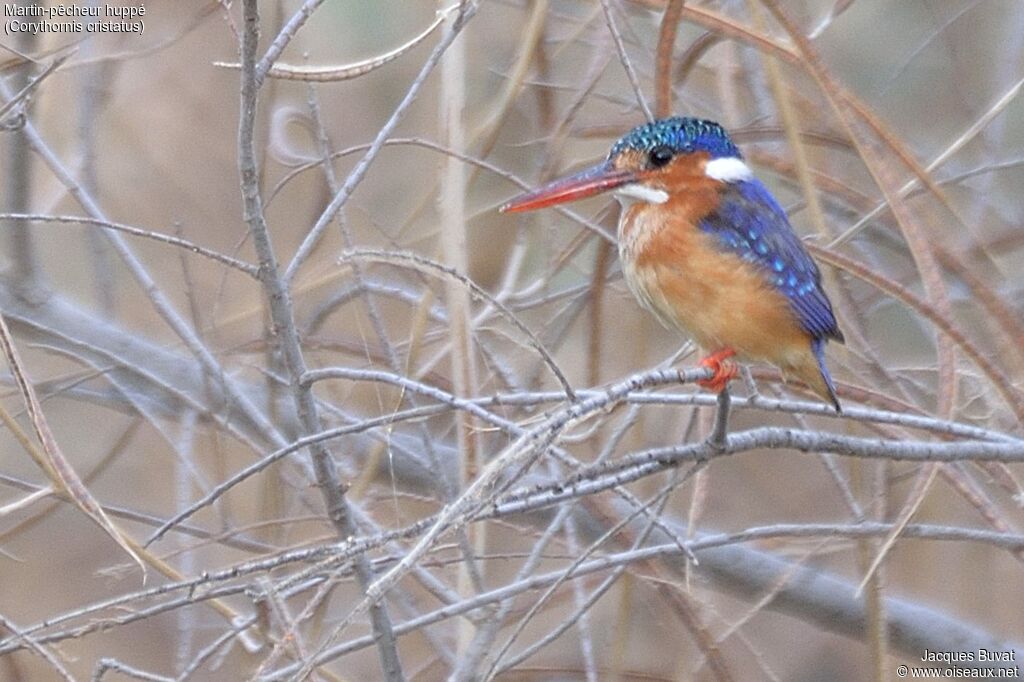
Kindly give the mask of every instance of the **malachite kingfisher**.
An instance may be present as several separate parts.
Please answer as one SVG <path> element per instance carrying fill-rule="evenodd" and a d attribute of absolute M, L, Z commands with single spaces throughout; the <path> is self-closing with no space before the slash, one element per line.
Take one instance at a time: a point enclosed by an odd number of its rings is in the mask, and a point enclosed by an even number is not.
<path fill-rule="evenodd" d="M 637 300 L 665 325 L 679 329 L 710 354 L 700 362 L 715 373 L 700 385 L 719 393 L 738 372 L 733 357 L 743 361 L 766 361 L 780 368 L 785 376 L 801 379 L 812 391 L 841 411 L 840 404 L 823 355 L 827 340 L 844 341 L 822 283 L 819 269 L 792 228 L 786 214 L 766 187 L 755 177 L 723 127 L 716 122 L 692 118 L 672 117 L 637 126 L 615 143 L 604 162 L 514 198 L 499 210 L 511 212 L 534 210 L 611 191 L 623 205 L 618 226 L 618 251 L 625 281 Z"/>

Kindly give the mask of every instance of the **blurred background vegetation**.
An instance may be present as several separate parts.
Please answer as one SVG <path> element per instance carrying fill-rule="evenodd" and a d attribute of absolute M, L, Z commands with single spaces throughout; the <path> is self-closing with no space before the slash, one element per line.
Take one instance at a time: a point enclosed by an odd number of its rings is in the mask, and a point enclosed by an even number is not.
<path fill-rule="evenodd" d="M 1 52 L 4 103 L 56 58 L 75 52 L 5 115 L 0 173 L 5 261 L 0 303 L 56 441 L 75 470 L 128 536 L 143 542 L 159 524 L 278 446 L 226 396 L 222 380 L 234 386 L 288 443 L 301 435 L 261 285 L 245 272 L 158 240 L 123 236 L 154 285 L 147 288 L 97 228 L 10 215 L 89 216 L 183 239 L 249 263 L 257 262 L 242 210 L 238 164 L 239 70 L 213 65 L 239 62 L 240 2 L 147 2 L 143 34 L 4 36 L 0 43 L 39 60 L 20 66 L 14 52 Z M 1024 231 L 1024 102 L 1024 10 L 1013 0 L 688 0 L 669 54 L 672 111 L 724 123 L 821 261 L 848 345 L 828 351 L 844 404 L 949 420 L 1019 437 L 1024 416 Z M 613 235 L 617 208 L 605 197 L 559 212 L 501 216 L 495 208 L 515 192 L 603 156 L 615 138 L 645 119 L 609 25 L 616 28 L 643 97 L 654 107 L 662 0 L 482 0 L 452 49 L 433 70 L 338 215 L 291 281 L 291 300 L 307 366 L 389 371 L 464 396 L 520 395 L 525 402 L 488 408 L 525 428 L 554 406 L 527 396 L 560 387 L 518 328 L 447 277 L 395 264 L 338 262 L 346 248 L 410 252 L 450 265 L 502 302 L 539 339 L 575 388 L 596 387 L 663 364 L 693 365 L 692 350 L 635 304 L 600 228 Z M 74 505 L 46 497 L 5 510 L 0 522 L 1 679 L 52 679 L 58 668 L 14 633 L 58 634 L 46 648 L 75 679 L 88 677 L 105 657 L 169 679 L 248 679 L 316 652 L 362 591 L 344 570 L 268 606 L 252 595 L 310 565 L 286 564 L 223 582 L 225 610 L 263 618 L 244 644 L 209 601 L 161 609 L 140 590 L 335 540 L 303 451 L 243 482 L 148 549 L 181 575 L 150 566 L 146 586 L 131 559 Z M 1022 551 L 976 543 L 897 539 L 863 594 L 862 628 L 844 633 L 777 604 L 794 572 L 745 593 L 700 565 L 678 570 L 643 563 L 631 567 L 559 638 L 502 675 L 502 679 L 890 679 L 897 662 L 914 660 L 914 650 L 870 634 L 888 597 L 921 604 L 1021 648 L 1024 637 Z M 915 522 L 1017 533 L 1024 520 L 1020 465 L 925 465 L 802 454 L 782 450 L 718 459 L 673 492 L 661 513 L 692 535 L 783 524 L 854 523 L 866 519 Z M 260 92 L 256 137 L 267 223 L 282 270 L 408 92 L 450 24 L 450 20 L 396 59 L 354 79 L 313 84 L 270 78 Z M 330 443 L 367 537 L 432 514 L 513 439 L 509 432 L 447 410 L 363 430 Z M 386 53 L 425 31 L 441 7 L 426 0 L 328 0 L 297 31 L 279 61 L 291 65 L 344 65 Z M 625 406 L 567 434 L 561 446 L 583 462 L 701 438 L 713 417 L 707 404 Z M 479 554 L 482 585 L 468 585 L 456 535 L 422 563 L 450 598 L 511 583 L 551 518 L 536 515 L 476 524 L 461 548 Z M 761 540 L 752 547 L 858 585 L 884 535 L 862 542 L 829 534 Z M 315 387 L 324 427 L 361 423 L 435 401 L 383 383 L 332 380 Z M 452 618 L 398 637 L 408 677 L 443 680 L 484 625 Z M 568 620 L 605 575 L 566 582 L 533 616 L 534 591 L 513 601 L 494 650 L 525 622 L 513 654 Z M 901 438 L 922 435 L 902 426 L 740 407 L 733 413 L 733 430 L 774 423 L 812 430 Z M 11 505 L 50 482 L 9 429 L 0 435 L 2 501 Z M 394 623 L 404 622 L 445 602 L 421 578 L 404 580 L 388 605 Z M 558 571 L 601 534 L 565 524 L 531 572 Z M 320 679 L 376 679 L 381 666 L 371 645 L 317 669 Z M 187 324 L 224 373 L 212 375 L 157 310 L 155 290 Z M 262 2 L 260 56 L 302 3 Z M 792 402 L 809 397 L 767 368 L 755 367 L 759 394 Z M 311 604 L 298 644 L 261 669 L 286 622 Z M 3 407 L 29 432 L 23 397 L 8 372 Z M 531 484 L 567 476 L 560 464 L 543 457 L 524 481 Z M 670 479 L 651 477 L 629 487 L 645 501 Z M 458 348 L 458 305 L 468 305 L 468 345 Z M 394 544 L 374 555 L 379 570 L 408 545 Z M 368 633 L 361 619 L 332 644 Z"/>

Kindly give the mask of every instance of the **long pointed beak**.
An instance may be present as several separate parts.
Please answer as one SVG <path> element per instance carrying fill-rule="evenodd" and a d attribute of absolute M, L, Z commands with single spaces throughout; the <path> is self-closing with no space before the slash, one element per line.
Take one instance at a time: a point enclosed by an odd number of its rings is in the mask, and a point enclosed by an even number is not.
<path fill-rule="evenodd" d="M 600 164 L 571 175 L 556 180 L 538 189 L 519 195 L 500 207 L 500 212 L 524 212 L 580 199 L 607 191 L 637 180 L 637 174 L 631 171 L 623 171 L 615 169 L 608 160 Z"/>

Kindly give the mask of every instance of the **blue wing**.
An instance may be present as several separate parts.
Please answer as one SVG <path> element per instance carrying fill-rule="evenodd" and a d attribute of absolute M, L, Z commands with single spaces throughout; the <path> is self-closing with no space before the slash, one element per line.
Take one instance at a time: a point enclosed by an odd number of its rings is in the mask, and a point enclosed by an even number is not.
<path fill-rule="evenodd" d="M 701 220 L 699 224 L 700 228 L 716 237 L 721 247 L 762 268 L 768 280 L 785 295 L 803 328 L 816 339 L 829 338 L 842 341 L 843 337 L 838 327 L 831 305 L 822 288 L 820 271 L 791 227 L 784 212 L 764 185 L 757 178 L 724 185 L 718 209 Z"/>

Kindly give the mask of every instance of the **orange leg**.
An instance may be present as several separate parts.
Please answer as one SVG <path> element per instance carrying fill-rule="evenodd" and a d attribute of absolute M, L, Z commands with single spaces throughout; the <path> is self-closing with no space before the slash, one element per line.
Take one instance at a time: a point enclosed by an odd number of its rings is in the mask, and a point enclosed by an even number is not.
<path fill-rule="evenodd" d="M 738 375 L 738 367 L 732 359 L 735 355 L 735 351 L 730 348 L 724 348 L 706 357 L 699 362 L 699 366 L 709 368 L 715 373 L 710 379 L 698 380 L 697 384 L 718 394 L 725 389 L 730 381 Z"/>

